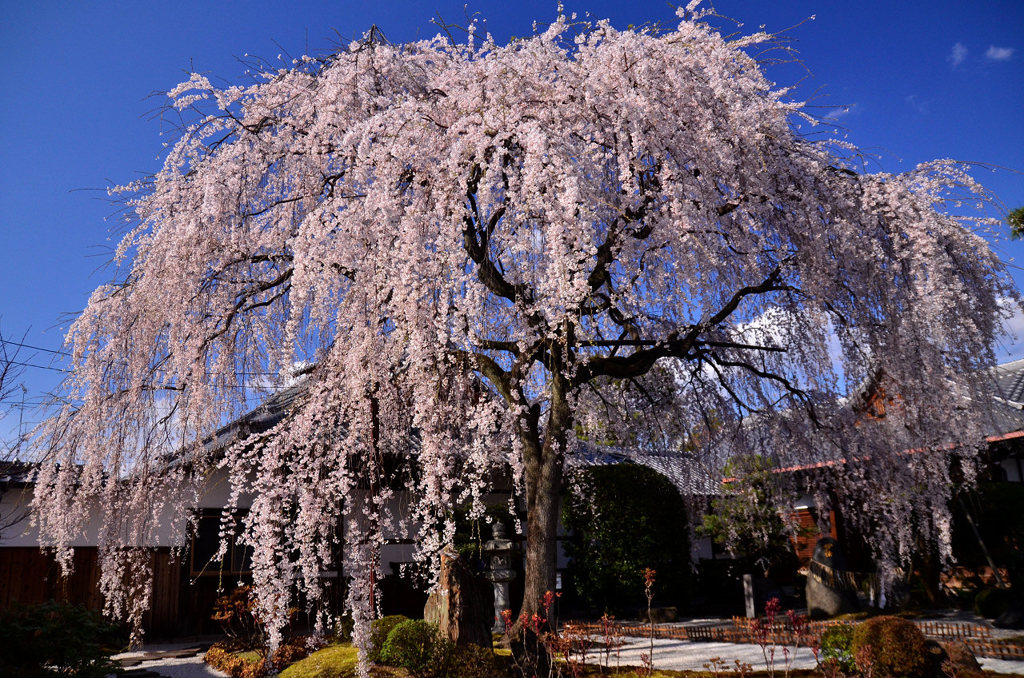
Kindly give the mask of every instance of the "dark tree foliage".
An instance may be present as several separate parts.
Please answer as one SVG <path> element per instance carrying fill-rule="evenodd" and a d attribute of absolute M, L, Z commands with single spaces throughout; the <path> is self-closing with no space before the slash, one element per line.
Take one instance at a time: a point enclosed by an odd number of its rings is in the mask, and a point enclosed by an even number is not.
<path fill-rule="evenodd" d="M 563 507 L 563 523 L 572 533 L 572 538 L 566 542 L 566 551 L 571 560 L 568 573 L 568 592 L 577 597 L 578 602 L 594 611 L 608 611 L 618 614 L 636 612 L 644 603 L 644 568 L 651 568 L 657 572 L 656 605 L 683 605 L 687 600 L 690 575 L 690 543 L 686 506 L 676 487 L 664 476 L 647 467 L 634 464 L 620 464 L 586 469 L 578 483 L 572 485 Z"/>
<path fill-rule="evenodd" d="M 954 503 L 953 544 L 955 557 L 960 564 L 970 567 L 984 567 L 987 563 L 978 543 L 978 539 L 968 521 L 964 509 L 968 510 L 989 553 L 998 567 L 1007 568 L 1011 581 L 1018 582 L 1024 575 L 1024 486 L 1018 483 L 1002 482 L 983 482 L 978 484 L 976 490 L 962 495 L 962 502 Z"/>
<path fill-rule="evenodd" d="M 23 678 L 45 678 L 63 676 L 78 676 L 82 678 L 101 678 L 120 673 L 120 666 L 108 658 L 126 645 L 127 638 L 122 627 L 108 622 L 97 612 L 64 603 L 51 601 L 33 606 L 15 606 L 0 613 L 0 676 L 17 676 Z"/>
<path fill-rule="evenodd" d="M 769 460 L 756 454 L 731 459 L 723 469 L 724 478 L 730 479 L 722 495 L 712 501 L 710 513 L 704 516 L 700 532 L 709 537 L 733 556 L 743 560 L 750 570 L 757 568 L 767 576 L 773 567 L 795 567 L 792 543 L 780 510 L 781 503 L 775 495 L 776 490 L 772 475 L 773 463 Z"/>

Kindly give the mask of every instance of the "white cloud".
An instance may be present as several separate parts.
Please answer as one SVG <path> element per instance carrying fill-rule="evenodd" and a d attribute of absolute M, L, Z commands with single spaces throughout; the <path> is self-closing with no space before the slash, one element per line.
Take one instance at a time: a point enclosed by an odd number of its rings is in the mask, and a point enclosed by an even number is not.
<path fill-rule="evenodd" d="M 914 110 L 920 114 L 926 114 L 930 113 L 930 102 L 921 100 L 916 94 L 911 94 L 904 98 L 906 103 L 910 105 Z"/>
<path fill-rule="evenodd" d="M 990 45 L 985 54 L 987 59 L 995 61 L 1005 61 L 1010 59 L 1016 49 L 1009 47 L 999 47 L 992 45 Z"/>
<path fill-rule="evenodd" d="M 961 42 L 954 43 L 954 45 L 947 59 L 954 68 L 958 66 L 964 62 L 968 54 L 968 48 Z"/>
<path fill-rule="evenodd" d="M 1004 319 L 1003 330 L 996 343 L 996 357 L 999 362 L 1024 358 L 1024 310 L 1010 299 L 1004 298 L 999 301 L 1002 310 L 1011 312 L 1010 317 Z"/>
<path fill-rule="evenodd" d="M 855 103 L 848 106 L 833 109 L 824 115 L 825 120 L 836 120 L 859 111 L 858 104 Z"/>

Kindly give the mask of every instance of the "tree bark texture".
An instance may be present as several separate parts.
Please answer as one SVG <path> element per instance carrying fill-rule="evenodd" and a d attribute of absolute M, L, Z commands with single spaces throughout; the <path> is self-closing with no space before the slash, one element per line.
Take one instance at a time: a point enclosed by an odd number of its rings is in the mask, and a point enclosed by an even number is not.
<path fill-rule="evenodd" d="M 566 397 L 565 380 L 559 373 L 552 379 L 552 394 L 548 423 L 541 440 L 541 432 L 535 427 L 526 428 L 524 441 L 524 457 L 527 512 L 524 594 L 522 613 L 530 616 L 541 613 L 541 603 L 545 593 L 555 589 L 557 561 L 557 530 L 559 518 L 561 484 L 565 447 L 573 417 Z"/>

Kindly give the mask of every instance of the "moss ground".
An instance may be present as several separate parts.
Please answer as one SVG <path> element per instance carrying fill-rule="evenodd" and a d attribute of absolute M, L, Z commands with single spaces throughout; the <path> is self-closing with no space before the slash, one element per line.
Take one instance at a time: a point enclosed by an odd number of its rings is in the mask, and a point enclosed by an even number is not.
<path fill-rule="evenodd" d="M 356 674 L 357 652 L 356 648 L 347 644 L 340 644 L 326 647 L 293 664 L 280 673 L 281 678 L 353 678 Z M 405 670 L 389 667 L 373 667 L 371 671 L 372 678 L 405 678 L 409 675 Z"/>

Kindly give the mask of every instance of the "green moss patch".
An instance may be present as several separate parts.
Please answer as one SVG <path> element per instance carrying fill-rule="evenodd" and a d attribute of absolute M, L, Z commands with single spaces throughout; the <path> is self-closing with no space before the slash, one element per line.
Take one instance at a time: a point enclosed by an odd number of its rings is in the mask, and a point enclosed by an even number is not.
<path fill-rule="evenodd" d="M 280 673 L 281 678 L 352 678 L 356 677 L 357 648 L 349 644 L 339 644 L 326 647 L 291 665 Z M 383 667 L 373 666 L 370 674 L 375 678 L 404 678 L 408 675 L 406 671 L 390 667 Z"/>

